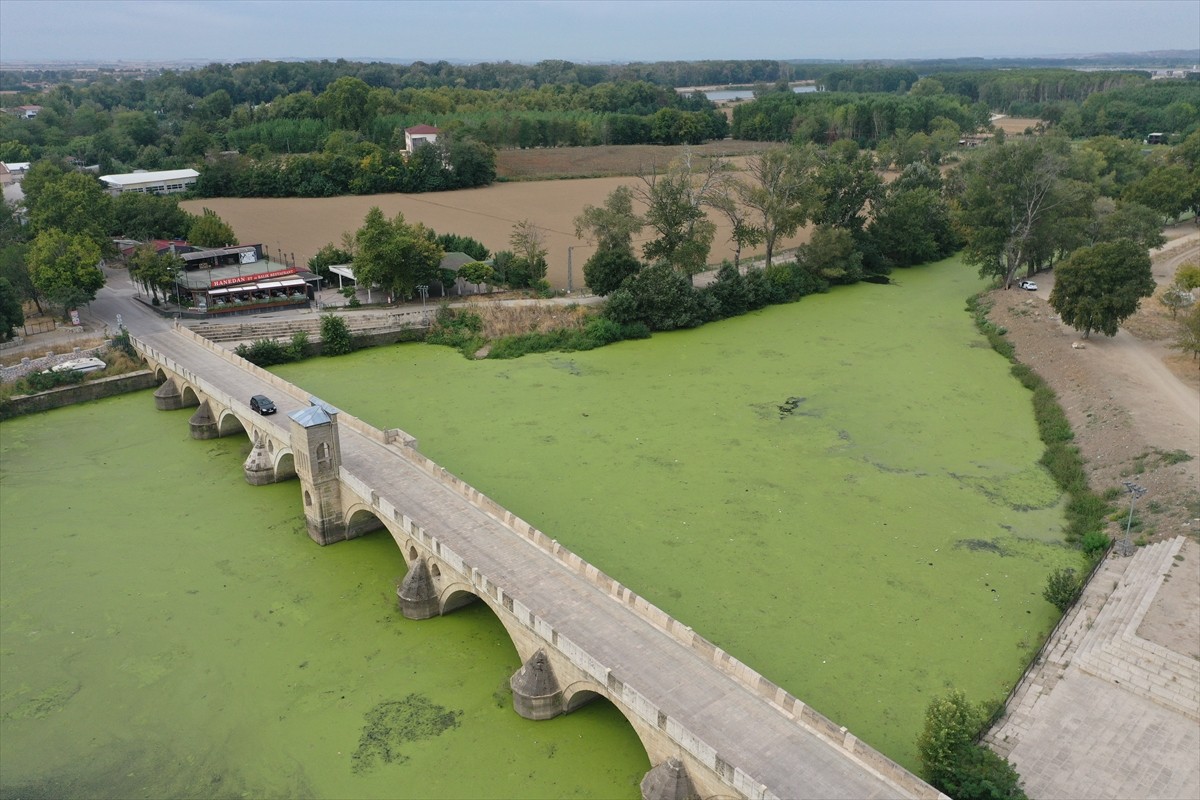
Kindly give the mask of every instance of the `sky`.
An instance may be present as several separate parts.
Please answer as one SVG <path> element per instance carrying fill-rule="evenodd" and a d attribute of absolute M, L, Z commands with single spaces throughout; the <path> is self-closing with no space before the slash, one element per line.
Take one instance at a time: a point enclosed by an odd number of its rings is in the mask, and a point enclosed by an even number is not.
<path fill-rule="evenodd" d="M 0 63 L 30 61 L 250 61 L 289 58 L 326 58 L 531 63 L 550 58 L 580 63 L 718 59 L 874 59 L 1049 56 L 1200 48 L 1200 0 L 841 0 L 837 1 L 757 0 L 409 0 L 35 0 L 0 0 Z"/>

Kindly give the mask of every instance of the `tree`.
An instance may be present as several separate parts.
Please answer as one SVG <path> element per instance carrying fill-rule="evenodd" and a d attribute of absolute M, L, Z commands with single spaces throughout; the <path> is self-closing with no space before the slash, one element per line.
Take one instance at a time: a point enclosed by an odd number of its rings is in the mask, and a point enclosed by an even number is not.
<path fill-rule="evenodd" d="M 920 186 L 912 189 L 889 190 L 885 199 L 877 204 L 867 232 L 887 267 L 906 267 L 939 259 L 952 253 L 957 243 L 948 205 L 937 192 L 929 188 Z"/>
<path fill-rule="evenodd" d="M 360 285 L 381 287 L 393 298 L 406 298 L 411 296 L 417 284 L 425 280 L 438 280 L 438 271 L 444 252 L 435 240 L 433 233 L 419 223 L 410 226 L 399 213 L 389 222 L 378 207 L 372 207 L 368 212 L 363 225 L 355 234 L 356 252 L 353 264 L 356 279 Z"/>
<path fill-rule="evenodd" d="M 956 221 L 966 240 L 964 261 L 978 268 L 981 275 L 997 277 L 1008 288 L 1020 268 L 1032 269 L 1039 251 L 1045 252 L 1056 228 L 1069 211 L 1077 209 L 1083 200 L 1081 183 L 1067 181 L 1064 177 L 1068 164 L 1061 145 L 1039 138 L 1001 144 L 993 141 L 963 165 Z"/>
<path fill-rule="evenodd" d="M 1095 203 L 1095 218 L 1088 227 L 1087 238 L 1089 244 L 1127 239 L 1148 250 L 1163 246 L 1166 240 L 1162 232 L 1161 215 L 1155 211 L 1138 203 L 1128 201 L 1116 203 L 1102 196 Z"/>
<path fill-rule="evenodd" d="M 1200 305 L 1191 310 L 1180 322 L 1175 341 L 1169 347 L 1191 355 L 1195 359 L 1200 358 Z"/>
<path fill-rule="evenodd" d="M 1194 185 L 1194 174 L 1190 172 L 1181 164 L 1158 165 L 1146 176 L 1129 185 L 1121 195 L 1124 200 L 1141 204 L 1155 210 L 1168 219 L 1174 219 L 1193 206 L 1193 197 L 1197 190 Z"/>
<path fill-rule="evenodd" d="M 195 218 L 188 231 L 187 239 L 190 244 L 200 247 L 215 248 L 238 244 L 238 240 L 231 226 L 226 223 L 213 211 L 203 207 L 201 215 Z"/>
<path fill-rule="evenodd" d="M 24 315 L 20 296 L 18 292 L 6 278 L 0 277 L 0 341 L 7 341 L 13 336 L 16 326 L 24 324 Z"/>
<path fill-rule="evenodd" d="M 597 295 L 606 296 L 617 290 L 626 278 L 637 273 L 644 266 L 632 253 L 617 248 L 599 250 L 584 263 L 583 272 L 586 285 Z"/>
<path fill-rule="evenodd" d="M 130 257 L 128 266 L 130 276 L 151 292 L 154 299 L 158 300 L 158 293 L 161 289 L 165 297 L 168 293 L 183 266 L 183 261 L 170 252 L 158 253 L 152 245 L 148 244 L 137 248 Z"/>
<path fill-rule="evenodd" d="M 55 228 L 37 234 L 31 245 L 27 261 L 31 280 L 37 291 L 52 304 L 60 308 L 64 314 L 69 310 L 91 302 L 106 280 L 98 265 L 101 258 L 100 248 L 92 238 L 82 233 L 69 234 Z"/>
<path fill-rule="evenodd" d="M 540 281 L 544 279 L 547 271 L 545 235 L 542 229 L 535 225 L 532 221 L 525 219 L 516 223 L 508 240 L 517 258 L 528 273 L 531 283 Z"/>
<path fill-rule="evenodd" d="M 363 80 L 350 76 L 342 76 L 333 81 L 316 99 L 316 105 L 319 112 L 334 129 L 359 130 L 367 118 L 368 108 L 366 103 L 371 89 Z"/>
<path fill-rule="evenodd" d="M 983 724 L 983 717 L 978 707 L 969 702 L 964 692 L 953 688 L 945 695 L 934 697 L 927 707 L 924 726 L 917 740 L 918 755 L 922 765 L 924 774 L 935 786 L 943 785 L 954 772 L 960 754 L 974 744 L 974 738 Z"/>
<path fill-rule="evenodd" d="M 112 233 L 140 240 L 160 238 L 165 239 L 186 238 L 195 217 L 179 207 L 176 197 L 133 192 L 124 192 L 113 200 L 113 222 Z"/>
<path fill-rule="evenodd" d="M 315 255 L 308 260 L 307 264 L 310 270 L 319 275 L 327 278 L 330 274 L 329 268 L 333 266 L 350 264 L 353 260 L 352 253 L 331 243 L 327 243 L 317 251 Z"/>
<path fill-rule="evenodd" d="M 983 707 L 970 703 L 962 691 L 953 689 L 945 695 L 933 698 L 927 708 L 924 726 L 917 740 L 918 753 L 925 777 L 933 786 L 959 800 L 1027 800 L 1020 786 L 1020 777 L 1009 763 L 986 748 L 974 743 L 974 739 L 988 719 Z"/>
<path fill-rule="evenodd" d="M 1147 251 L 1126 239 L 1079 249 L 1055 269 L 1056 279 L 1049 301 L 1065 323 L 1083 332 L 1086 339 L 1094 329 L 1112 337 L 1116 334 L 1119 324 L 1136 311 L 1141 298 L 1152 296 L 1156 286 L 1151 270 L 1151 262 Z"/>
<path fill-rule="evenodd" d="M 491 265 L 483 262 L 477 261 L 466 263 L 460 267 L 457 274 L 465 281 L 472 284 L 489 284 L 495 282 L 495 271 Z"/>
<path fill-rule="evenodd" d="M 620 186 L 613 190 L 607 197 L 603 206 L 597 207 L 589 205 L 584 207 L 583 212 L 574 220 L 576 236 L 597 244 L 598 250 L 623 251 L 633 255 L 632 242 L 634 236 L 641 231 L 645 224 L 644 220 L 637 216 L 633 209 L 634 192 L 629 186 Z"/>
<path fill-rule="evenodd" d="M 1191 305 L 1195 302 L 1190 290 L 1186 288 L 1178 283 L 1176 283 L 1166 288 L 1159 297 L 1159 302 L 1170 310 L 1172 320 L 1176 319 L 1178 311 Z"/>
<path fill-rule="evenodd" d="M 865 222 L 864 211 L 868 203 L 879 197 L 884 184 L 875 170 L 874 159 L 870 152 L 859 151 L 856 143 L 850 139 L 837 142 L 822 153 L 814 178 L 819 198 L 811 220 L 817 224 L 846 229 L 857 236 L 861 231 Z"/>
<path fill-rule="evenodd" d="M 832 284 L 851 284 L 861 280 L 863 276 L 862 265 L 863 257 L 855 245 L 852 233 L 845 229 L 820 226 L 815 229 L 809 242 L 798 249 L 798 261 L 808 271 L 822 281 Z"/>
<path fill-rule="evenodd" d="M 640 184 L 634 187 L 634 195 L 646 205 L 645 222 L 656 232 L 657 238 L 643 245 L 643 256 L 650 262 L 664 262 L 688 276 L 704 270 L 716 227 L 707 217 L 704 209 L 712 203 L 724 165 L 719 159 L 711 159 L 697 182 L 693 174 L 691 150 L 686 150 L 682 158 L 671 164 L 664 174 L 643 175 Z"/>
<path fill-rule="evenodd" d="M 761 233 L 761 240 L 765 246 L 765 267 L 771 267 L 776 243 L 779 237 L 791 236 L 810 218 L 815 209 L 818 189 L 813 174 L 816 162 L 815 150 L 811 146 L 803 148 L 777 148 L 749 158 L 746 169 L 750 180 L 736 181 L 738 199 L 752 214 L 755 219 L 754 228 Z"/>
<path fill-rule="evenodd" d="M 26 188 L 26 201 L 31 229 L 36 233 L 55 229 L 71 234 L 86 235 L 102 248 L 108 243 L 113 226 L 112 199 L 106 194 L 102 185 L 95 177 L 81 172 L 69 172 L 42 183 L 32 195 Z"/>

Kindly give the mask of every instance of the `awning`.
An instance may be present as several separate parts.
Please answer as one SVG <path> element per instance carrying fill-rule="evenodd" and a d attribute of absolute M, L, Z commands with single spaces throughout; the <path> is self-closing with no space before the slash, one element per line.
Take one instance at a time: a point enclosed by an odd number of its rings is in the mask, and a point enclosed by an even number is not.
<path fill-rule="evenodd" d="M 305 286 L 305 281 L 298 277 L 291 277 L 276 281 L 270 281 L 259 283 L 251 283 L 208 290 L 207 294 L 211 297 L 232 293 L 237 293 L 274 290 L 283 288 Z"/>

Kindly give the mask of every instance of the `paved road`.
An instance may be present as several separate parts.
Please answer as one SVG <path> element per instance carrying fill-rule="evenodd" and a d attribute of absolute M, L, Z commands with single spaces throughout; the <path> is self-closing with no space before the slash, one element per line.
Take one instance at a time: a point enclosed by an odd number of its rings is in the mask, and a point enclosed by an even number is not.
<path fill-rule="evenodd" d="M 662 711 L 702 738 L 727 762 L 739 767 L 781 798 L 868 798 L 905 796 L 899 788 L 866 769 L 844 751 L 795 722 L 684 645 L 568 569 L 563 564 L 423 472 L 392 448 L 368 439 L 343 425 L 340 431 L 344 468 L 517 600 L 612 671 L 613 676 L 644 695 Z M 139 338 L 237 398 L 265 392 L 274 398 L 282 413 L 267 420 L 284 431 L 288 421 L 286 414 L 306 406 L 302 389 L 292 398 L 185 337 L 168 331 Z"/>

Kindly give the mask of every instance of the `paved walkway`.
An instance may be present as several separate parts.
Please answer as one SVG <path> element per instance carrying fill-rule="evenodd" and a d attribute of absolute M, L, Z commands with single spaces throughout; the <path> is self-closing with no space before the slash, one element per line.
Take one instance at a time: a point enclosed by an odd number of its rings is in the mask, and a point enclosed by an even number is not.
<path fill-rule="evenodd" d="M 1015 763 L 1030 797 L 1056 799 L 1132 800 L 1136 798 L 1200 799 L 1200 661 L 1140 637 L 1138 630 L 1162 585 L 1177 565 L 1186 540 L 1178 538 L 1141 548 L 1131 559 L 1111 558 L 1093 579 L 1084 597 L 1063 623 L 1042 664 L 1010 703 L 1009 713 L 987 737 L 988 744 Z"/>

